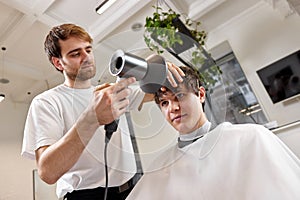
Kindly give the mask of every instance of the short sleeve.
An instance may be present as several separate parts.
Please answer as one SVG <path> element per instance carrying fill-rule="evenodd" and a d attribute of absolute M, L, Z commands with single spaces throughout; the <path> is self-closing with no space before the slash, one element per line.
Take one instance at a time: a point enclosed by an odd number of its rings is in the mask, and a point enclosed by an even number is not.
<path fill-rule="evenodd" d="M 29 109 L 25 124 L 22 149 L 21 155 L 31 159 L 35 159 L 35 151 L 40 147 L 53 144 L 61 137 L 62 137 L 64 128 L 62 116 L 59 111 L 51 102 L 44 99 L 33 99 Z"/>

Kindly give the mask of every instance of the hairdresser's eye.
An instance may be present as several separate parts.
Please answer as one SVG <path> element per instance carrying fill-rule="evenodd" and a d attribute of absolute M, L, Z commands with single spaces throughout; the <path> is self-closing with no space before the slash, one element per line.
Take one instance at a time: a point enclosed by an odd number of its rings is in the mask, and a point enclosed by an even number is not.
<path fill-rule="evenodd" d="M 79 52 L 75 52 L 69 55 L 72 57 L 76 57 L 80 56 L 80 53 Z"/>
<path fill-rule="evenodd" d="M 89 55 L 92 51 L 92 48 L 90 47 L 86 49 L 86 51 Z"/>

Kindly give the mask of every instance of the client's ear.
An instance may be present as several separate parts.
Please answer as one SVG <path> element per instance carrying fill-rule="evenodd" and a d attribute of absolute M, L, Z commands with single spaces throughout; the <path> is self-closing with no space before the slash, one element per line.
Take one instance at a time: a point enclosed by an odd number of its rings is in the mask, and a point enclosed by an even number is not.
<path fill-rule="evenodd" d="M 205 100 L 205 96 L 206 92 L 204 87 L 202 86 L 200 86 L 199 89 L 199 95 L 201 103 L 203 103 Z"/>

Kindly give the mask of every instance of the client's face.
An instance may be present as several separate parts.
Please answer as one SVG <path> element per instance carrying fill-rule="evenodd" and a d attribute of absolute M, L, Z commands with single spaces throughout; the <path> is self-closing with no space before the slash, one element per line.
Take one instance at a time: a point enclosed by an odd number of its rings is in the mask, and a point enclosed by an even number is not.
<path fill-rule="evenodd" d="M 201 127 L 204 123 L 207 120 L 202 108 L 202 104 L 205 100 L 205 88 L 199 88 L 199 92 L 198 96 L 194 93 L 189 91 L 184 87 L 179 87 L 179 89 L 174 93 L 170 91 L 167 91 L 162 94 L 159 99 L 159 106 L 163 115 L 170 124 L 178 131 L 182 134 L 186 134 L 191 132 Z"/>

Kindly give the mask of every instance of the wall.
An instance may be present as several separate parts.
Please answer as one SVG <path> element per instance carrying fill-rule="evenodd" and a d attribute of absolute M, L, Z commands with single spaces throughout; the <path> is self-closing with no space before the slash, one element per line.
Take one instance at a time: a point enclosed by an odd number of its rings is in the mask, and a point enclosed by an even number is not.
<path fill-rule="evenodd" d="M 21 199 L 28 200 L 33 199 L 33 181 L 32 171 L 35 167 L 35 162 L 30 160 L 25 159 L 20 156 L 21 150 L 21 144 L 24 124 L 27 111 L 28 105 L 24 104 L 14 104 L 8 101 L 9 99 L 4 99 L 6 100 L 0 103 L 0 125 L 1 129 L 0 140 L 0 156 L 1 160 L 0 171 L 1 176 L 0 183 L 0 200 L 12 200 Z"/>
<path fill-rule="evenodd" d="M 300 108 L 299 99 L 295 99 L 288 102 L 273 104 L 270 99 L 256 73 L 257 70 L 295 51 L 300 49 L 300 16 L 295 14 L 285 18 L 281 13 L 276 11 L 268 4 L 262 1 L 249 9 L 247 13 L 236 17 L 217 29 L 209 33 L 208 37 L 207 46 L 208 49 L 212 49 L 225 42 L 229 43 L 241 66 L 269 121 L 277 121 L 280 126 L 300 119 L 300 112 L 298 112 Z"/>
<path fill-rule="evenodd" d="M 283 127 L 273 131 L 291 150 L 300 158 L 300 152 L 299 141 L 300 135 L 299 137 L 300 131 L 300 121 L 296 122 L 298 123 L 294 123 L 284 126 Z"/>

